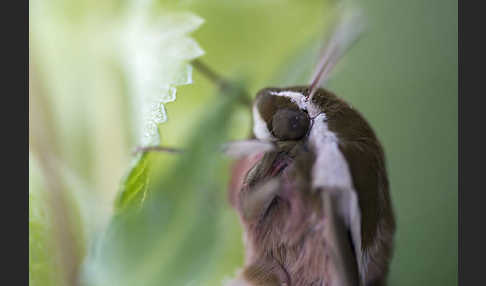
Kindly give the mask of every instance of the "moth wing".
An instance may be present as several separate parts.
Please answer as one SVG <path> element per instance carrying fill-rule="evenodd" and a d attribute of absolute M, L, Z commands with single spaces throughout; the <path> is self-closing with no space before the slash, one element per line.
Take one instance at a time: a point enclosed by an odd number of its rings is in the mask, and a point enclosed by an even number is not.
<path fill-rule="evenodd" d="M 350 190 L 334 189 L 323 189 L 322 192 L 324 215 L 327 220 L 326 228 L 324 230 L 324 234 L 331 259 L 331 279 L 338 285 L 343 286 L 360 285 L 359 263 L 356 263 L 356 255 L 352 250 L 360 247 L 355 244 L 353 232 L 357 224 L 359 230 L 359 221 L 352 218 L 349 222 L 345 221 L 351 217 L 343 215 L 344 212 L 352 213 L 352 204 L 350 199 L 353 194 Z M 351 232 L 352 240 L 349 237 L 348 232 Z"/>
<path fill-rule="evenodd" d="M 322 197 L 326 217 L 332 217 L 329 221 L 330 226 L 325 233 L 326 240 L 330 242 L 331 246 L 331 250 L 334 254 L 334 265 L 340 279 L 344 285 L 357 285 L 348 283 L 352 283 L 354 275 L 349 273 L 357 273 L 360 283 L 365 282 L 365 275 L 361 243 L 361 216 L 357 194 L 353 187 L 352 178 L 351 173 L 346 160 L 339 148 L 337 139 L 334 134 L 328 130 L 324 115 L 318 115 L 309 136 L 309 143 L 315 155 L 315 161 L 312 167 L 312 189 L 322 191 Z M 354 249 L 354 255 L 350 257 L 348 248 Z M 356 270 L 352 267 L 353 263 L 357 266 Z M 348 231 L 351 235 L 351 240 L 347 235 Z M 347 280 L 349 275 L 351 280 Z"/>

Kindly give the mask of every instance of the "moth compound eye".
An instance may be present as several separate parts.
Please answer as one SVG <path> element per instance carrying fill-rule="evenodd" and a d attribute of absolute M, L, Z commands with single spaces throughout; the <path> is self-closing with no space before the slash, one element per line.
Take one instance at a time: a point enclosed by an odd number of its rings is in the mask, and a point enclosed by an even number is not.
<path fill-rule="evenodd" d="M 299 110 L 285 109 L 279 109 L 274 115 L 272 119 L 272 132 L 274 136 L 281 140 L 296 140 L 302 138 L 306 134 L 310 124 L 310 120 L 307 113 Z"/>

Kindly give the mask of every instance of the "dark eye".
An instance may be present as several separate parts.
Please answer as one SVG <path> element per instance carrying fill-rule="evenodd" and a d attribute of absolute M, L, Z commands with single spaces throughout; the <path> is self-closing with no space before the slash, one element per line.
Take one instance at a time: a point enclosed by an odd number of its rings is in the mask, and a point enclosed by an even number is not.
<path fill-rule="evenodd" d="M 310 121 L 307 113 L 303 111 L 290 109 L 279 109 L 274 115 L 272 119 L 272 131 L 274 136 L 281 140 L 296 140 L 302 138 L 306 134 L 309 127 Z"/>

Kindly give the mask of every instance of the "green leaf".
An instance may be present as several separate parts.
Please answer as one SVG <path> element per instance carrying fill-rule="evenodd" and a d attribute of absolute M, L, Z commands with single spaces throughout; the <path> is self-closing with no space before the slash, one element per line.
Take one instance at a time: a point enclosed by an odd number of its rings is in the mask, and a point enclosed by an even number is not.
<path fill-rule="evenodd" d="M 151 154 L 147 153 L 138 156 L 132 161 L 133 166 L 131 167 L 129 172 L 123 180 L 122 179 L 123 184 L 115 202 L 115 210 L 118 211 L 126 207 L 130 204 L 137 205 L 141 205 L 144 199 L 148 188 L 149 178 L 149 171 L 150 165 L 152 160 L 150 160 Z"/>
<path fill-rule="evenodd" d="M 160 145 L 159 125 L 167 120 L 164 104 L 176 100 L 176 86 L 192 83 L 192 69 L 188 61 L 200 56 L 204 53 L 197 43 L 187 35 L 203 23 L 203 19 L 193 14 L 185 12 L 173 12 L 165 11 L 151 18 L 149 2 L 143 1 L 141 2 L 133 2 L 133 9 L 127 18 L 119 36 L 121 51 L 121 61 L 126 70 L 132 109 L 133 124 L 135 128 L 135 141 L 139 147 Z M 115 202 L 115 209 L 120 210 L 131 204 L 139 204 L 143 202 L 147 191 L 150 166 L 149 153 L 135 157 L 123 182 L 118 196 Z"/>
<path fill-rule="evenodd" d="M 160 141 L 157 126 L 167 120 L 164 104 L 174 101 L 176 97 L 176 86 L 192 83 L 192 68 L 187 62 L 204 54 L 198 43 L 187 35 L 196 29 L 203 23 L 203 19 L 191 13 L 186 12 L 162 11 L 155 16 L 151 16 L 151 7 L 147 1 L 135 1 L 121 26 L 117 40 L 119 51 L 120 60 L 126 72 L 129 88 L 135 131 L 136 143 L 141 146 L 158 145 Z"/>

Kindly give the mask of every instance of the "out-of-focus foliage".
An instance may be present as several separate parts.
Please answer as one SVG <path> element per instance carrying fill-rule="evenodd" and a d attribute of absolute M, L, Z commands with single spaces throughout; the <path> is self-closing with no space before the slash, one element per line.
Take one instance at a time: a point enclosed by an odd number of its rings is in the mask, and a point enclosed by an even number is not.
<path fill-rule="evenodd" d="M 131 160 L 135 170 L 130 170 L 126 161 L 130 155 L 127 147 L 160 143 L 157 128 L 166 118 L 163 104 L 175 100 L 176 86 L 191 83 L 192 77 L 188 61 L 202 54 L 202 49 L 187 34 L 195 29 L 202 23 L 202 19 L 188 12 L 160 9 L 160 13 L 153 14 L 153 3 L 149 1 L 131 1 L 123 7 L 97 4 L 51 1 L 33 1 L 30 6 L 31 30 L 30 65 L 31 69 L 30 112 L 29 117 L 31 121 L 30 142 L 34 157 L 39 159 L 44 182 L 32 183 L 33 194 L 40 193 L 39 189 L 48 189 L 45 200 L 36 199 L 31 201 L 31 210 L 47 210 L 44 219 L 33 217 L 30 224 L 32 253 L 30 261 L 31 280 L 40 285 L 72 284 L 79 279 L 81 265 L 85 255 L 84 251 L 110 219 L 114 195 L 120 183 L 122 172 L 128 170 L 127 180 L 122 186 L 134 187 L 137 182 L 144 189 L 146 184 L 140 184 L 141 178 L 147 179 L 149 167 L 148 159 L 144 157 L 138 165 L 139 155 Z M 84 186 L 82 195 L 72 184 L 73 179 Z M 82 224 L 75 221 L 79 216 L 81 211 Z M 121 201 L 131 194 L 121 194 Z M 83 237 L 82 232 L 90 234 L 87 238 Z M 80 8 L 87 4 L 86 11 Z"/>
<path fill-rule="evenodd" d="M 241 79 L 252 96 L 261 88 L 271 85 L 305 84 L 314 66 L 322 37 L 332 16 L 331 1 L 312 0 L 230 1 L 221 0 L 155 1 L 34 0 L 30 2 L 30 16 L 31 128 L 42 125 L 31 144 L 49 138 L 51 152 L 58 164 L 55 170 L 64 183 L 63 191 L 72 197 L 66 212 L 75 222 L 70 231 L 81 240 L 74 247 L 79 255 L 75 276 L 92 285 L 221 285 L 223 280 L 232 276 L 244 260 L 241 230 L 236 214 L 228 207 L 225 188 L 230 165 L 213 148 L 223 140 L 246 137 L 250 130 L 249 113 L 217 93 L 217 88 L 196 71 L 192 71 L 183 64 L 159 65 L 164 56 L 178 54 L 184 62 L 205 52 L 201 59 L 219 73 L 231 79 Z M 369 30 L 337 67 L 328 87 L 350 102 L 366 116 L 385 146 L 393 199 L 398 221 L 397 245 L 390 275 L 390 285 L 456 285 L 457 274 L 457 4 L 453 1 L 374 1 L 362 2 Z M 52 205 L 42 196 L 51 192 L 40 163 L 29 175 L 30 282 L 34 285 L 60 285 L 65 276 L 53 254 L 63 252 L 52 230 Z M 141 96 L 160 94 L 162 103 L 169 103 L 177 85 L 177 100 L 164 106 L 167 121 L 159 126 L 160 144 L 190 150 L 184 155 L 150 153 L 136 158 L 131 152 L 141 143 L 142 117 Z M 144 45 L 145 35 L 154 36 L 162 26 L 175 28 L 182 36 L 192 31 L 191 38 L 173 37 L 169 46 L 158 49 L 158 45 L 170 42 L 154 40 L 154 45 Z M 187 15 L 172 22 L 175 26 L 161 24 L 164 15 Z M 51 120 L 40 120 L 39 110 L 46 114 Z M 156 93 L 159 79 L 162 93 Z M 114 217 L 115 199 L 118 207 Z M 159 116 L 154 122 L 165 120 Z"/>
<path fill-rule="evenodd" d="M 89 233 L 91 221 L 95 218 L 88 216 L 93 204 L 87 205 L 93 200 L 83 196 L 82 187 L 68 170 L 63 170 L 57 174 L 44 162 L 29 154 L 29 177 L 30 181 L 29 190 L 29 285 L 70 285 L 78 279 L 76 274 L 81 266 L 81 257 L 87 247 L 85 238 L 93 233 Z M 52 179 L 57 176 L 56 182 Z"/>
<path fill-rule="evenodd" d="M 224 185 L 219 179 L 219 174 L 222 164 L 219 146 L 224 140 L 237 99 L 246 94 L 238 88 L 224 94 L 196 128 L 190 139 L 186 150 L 180 157 L 167 175 L 160 178 L 154 178 L 144 204 L 133 203 L 115 217 L 107 231 L 97 243 L 92 254 L 86 262 L 85 278 L 90 285 L 135 285 L 143 281 L 142 285 L 186 285 L 192 281 L 198 285 L 208 285 L 209 275 L 219 263 L 217 246 L 223 235 L 221 212 L 221 204 L 217 202 L 219 196 L 215 194 L 216 189 L 221 191 Z"/>
<path fill-rule="evenodd" d="M 59 284 L 60 279 L 59 274 L 52 270 L 58 268 L 56 261 L 52 256 L 54 245 L 50 244 L 52 234 L 52 230 L 45 196 L 45 190 L 39 187 L 35 188 L 33 186 L 43 185 L 41 174 L 34 158 L 29 157 L 29 178 L 30 182 L 29 189 L 29 285 L 52 285 Z"/>

